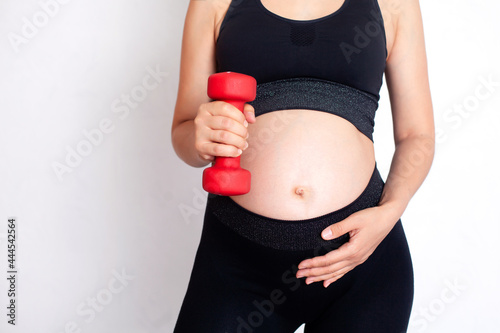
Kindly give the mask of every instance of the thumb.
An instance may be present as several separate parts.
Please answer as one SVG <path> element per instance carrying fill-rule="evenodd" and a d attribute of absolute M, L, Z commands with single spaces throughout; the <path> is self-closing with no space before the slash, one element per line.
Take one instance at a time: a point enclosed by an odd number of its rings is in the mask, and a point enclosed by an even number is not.
<path fill-rule="evenodd" d="M 333 224 L 329 226 L 323 230 L 321 236 L 322 234 L 323 239 L 327 240 L 331 240 L 339 237 L 347 233 L 353 229 L 353 226 L 348 222 L 350 222 L 349 218 L 343 220 Z"/>
<path fill-rule="evenodd" d="M 256 119 L 255 118 L 255 110 L 253 106 L 249 104 L 245 104 L 243 112 L 248 123 L 255 123 Z"/>

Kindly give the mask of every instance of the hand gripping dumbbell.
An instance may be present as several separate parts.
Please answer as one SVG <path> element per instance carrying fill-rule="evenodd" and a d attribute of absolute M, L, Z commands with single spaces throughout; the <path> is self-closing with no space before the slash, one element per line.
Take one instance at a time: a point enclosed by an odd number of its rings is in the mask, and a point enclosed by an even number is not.
<path fill-rule="evenodd" d="M 210 193 L 227 196 L 244 194 L 250 192 L 251 175 L 249 171 L 240 167 L 240 156 L 234 157 L 230 157 L 216 156 L 214 165 L 203 170 L 203 186 L 204 190 Z M 211 99 L 223 101 L 231 104 L 243 112 L 244 104 L 254 100 L 256 96 L 256 80 L 250 76 L 233 72 L 223 72 L 210 75 L 208 82 L 208 95 Z"/>

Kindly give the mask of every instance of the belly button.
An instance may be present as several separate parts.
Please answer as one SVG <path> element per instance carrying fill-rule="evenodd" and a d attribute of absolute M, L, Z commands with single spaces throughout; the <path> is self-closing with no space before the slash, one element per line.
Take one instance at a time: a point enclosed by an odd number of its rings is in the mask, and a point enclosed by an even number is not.
<path fill-rule="evenodd" d="M 304 189 L 301 187 L 297 187 L 295 190 L 295 194 L 299 195 L 300 197 L 304 197 L 303 196 L 305 193 Z"/>

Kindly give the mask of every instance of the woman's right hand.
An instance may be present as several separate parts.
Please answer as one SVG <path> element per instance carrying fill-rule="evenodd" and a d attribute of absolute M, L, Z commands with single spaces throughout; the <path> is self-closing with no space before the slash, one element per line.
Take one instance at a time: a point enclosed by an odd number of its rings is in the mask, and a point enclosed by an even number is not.
<path fill-rule="evenodd" d="M 250 105 L 245 103 L 244 114 L 231 104 L 220 101 L 215 101 L 201 104 L 194 120 L 195 128 L 195 147 L 200 157 L 206 160 L 214 160 L 215 156 L 238 157 L 248 146 L 247 140 L 248 136 L 248 123 L 255 123 L 254 108 Z"/>

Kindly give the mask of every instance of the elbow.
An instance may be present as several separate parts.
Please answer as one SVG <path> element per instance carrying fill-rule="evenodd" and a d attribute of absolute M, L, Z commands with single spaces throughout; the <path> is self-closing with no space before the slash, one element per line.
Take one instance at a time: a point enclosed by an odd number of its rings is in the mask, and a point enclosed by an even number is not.
<path fill-rule="evenodd" d="M 396 150 L 400 146 L 412 145 L 411 146 L 414 153 L 412 159 L 419 160 L 425 160 L 430 163 L 433 161 L 435 153 L 435 134 L 433 129 L 429 130 L 411 132 L 404 135 L 395 139 L 395 144 Z"/>
<path fill-rule="evenodd" d="M 183 125 L 184 121 L 178 120 L 174 119 L 171 126 L 171 143 L 174 150 L 178 156 L 182 158 L 182 154 L 180 152 L 183 141 L 186 138 L 181 136 L 185 135 L 184 131 L 182 130 L 184 126 Z"/>
<path fill-rule="evenodd" d="M 179 155 L 177 151 L 177 147 L 176 142 L 177 144 L 176 138 L 175 131 L 177 127 L 176 128 L 175 123 L 173 123 L 171 129 L 171 144 L 173 148 L 177 155 Z"/>
<path fill-rule="evenodd" d="M 175 131 L 176 127 L 174 122 L 173 121 L 171 128 L 171 143 L 175 151 Z"/>

